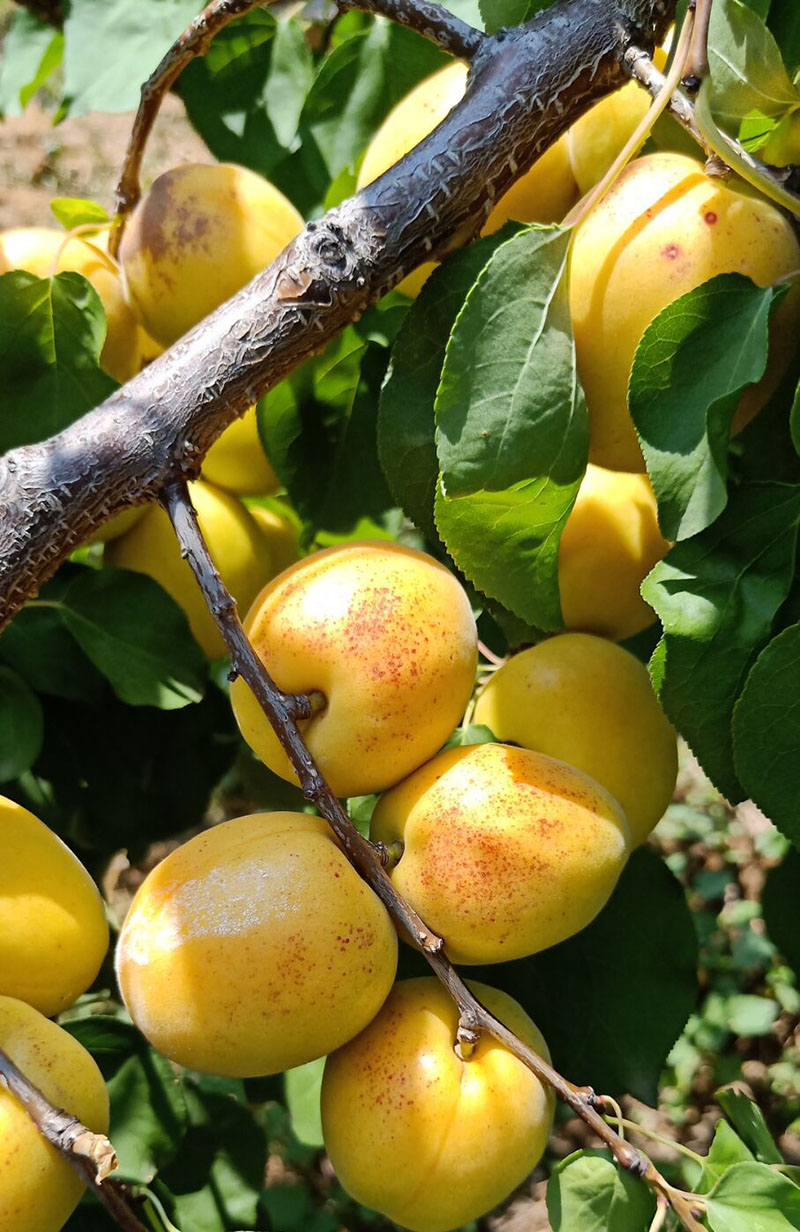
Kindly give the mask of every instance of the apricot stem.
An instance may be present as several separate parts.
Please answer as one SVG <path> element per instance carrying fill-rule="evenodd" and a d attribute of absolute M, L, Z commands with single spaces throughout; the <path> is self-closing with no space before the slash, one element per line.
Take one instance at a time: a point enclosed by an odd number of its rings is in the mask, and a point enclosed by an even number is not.
<path fill-rule="evenodd" d="M 398 23 L 413 29 L 455 57 L 468 61 L 472 60 L 489 40 L 483 32 L 458 18 L 433 0 L 413 0 L 413 4 L 405 0 L 337 0 L 341 12 L 353 9 L 385 16 Z"/>

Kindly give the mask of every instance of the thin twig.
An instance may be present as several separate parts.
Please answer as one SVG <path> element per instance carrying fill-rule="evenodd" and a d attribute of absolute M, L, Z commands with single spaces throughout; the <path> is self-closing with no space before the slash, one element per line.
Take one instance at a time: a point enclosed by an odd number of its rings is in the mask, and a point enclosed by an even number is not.
<path fill-rule="evenodd" d="M 115 211 L 107 251 L 116 258 L 127 219 L 141 197 L 141 167 L 146 145 L 164 98 L 186 66 L 196 57 L 206 53 L 214 36 L 233 20 L 260 6 L 263 0 L 212 0 L 176 40 L 142 88 L 140 100 L 116 190 Z"/>
<path fill-rule="evenodd" d="M 709 30 L 712 4 L 712 0 L 695 0 L 695 19 L 692 39 L 685 67 L 685 79 L 687 88 L 696 91 L 709 72 L 708 47 Z"/>
<path fill-rule="evenodd" d="M 76 1171 L 124 1232 L 150 1232 L 134 1212 L 132 1195 L 124 1185 L 108 1177 L 117 1166 L 117 1158 L 109 1139 L 104 1135 L 95 1133 L 82 1124 L 75 1116 L 52 1105 L 42 1092 L 20 1070 L 8 1054 L 0 1048 L 0 1085 L 4 1084 L 30 1117 L 43 1137 L 59 1152 Z"/>
<path fill-rule="evenodd" d="M 600 1102 L 590 1088 L 581 1088 L 567 1080 L 480 1004 L 445 955 L 442 940 L 427 926 L 393 886 L 375 847 L 360 835 L 319 770 L 298 729 L 293 712 L 296 700 L 282 693 L 249 642 L 238 615 L 236 604 L 220 577 L 203 538 L 185 481 L 177 478 L 162 491 L 161 500 L 171 520 L 183 554 L 192 570 L 231 655 L 233 673 L 242 677 L 254 693 L 289 758 L 307 798 L 331 826 L 352 864 L 382 901 L 393 918 L 420 951 L 455 1002 L 460 1016 L 456 1044 L 461 1057 L 468 1058 L 483 1031 L 499 1041 L 574 1111 L 606 1145 L 623 1168 L 644 1178 L 669 1204 L 689 1232 L 702 1232 L 685 1195 L 671 1187 L 652 1164 L 607 1124 L 599 1110 Z"/>
<path fill-rule="evenodd" d="M 338 0 L 338 6 L 341 11 L 352 9 L 385 16 L 398 23 L 413 29 L 455 57 L 469 61 L 473 59 L 487 43 L 487 36 L 481 31 L 458 18 L 433 0 L 414 0 L 413 4 L 406 0 Z"/>

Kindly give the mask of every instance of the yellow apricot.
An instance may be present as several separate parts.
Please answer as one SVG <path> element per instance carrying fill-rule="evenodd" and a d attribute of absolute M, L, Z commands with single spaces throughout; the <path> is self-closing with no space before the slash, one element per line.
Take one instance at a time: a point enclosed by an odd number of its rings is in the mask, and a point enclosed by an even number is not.
<path fill-rule="evenodd" d="M 627 408 L 627 388 L 635 350 L 647 326 L 665 306 L 719 273 L 739 272 L 763 287 L 800 268 L 800 245 L 788 220 L 768 201 L 736 190 L 719 179 L 707 177 L 700 162 L 679 154 L 661 153 L 640 158 L 629 165 L 606 197 L 576 229 L 570 263 L 570 301 L 579 376 L 586 395 L 591 431 L 590 461 L 610 469 L 640 472 L 645 468 L 636 433 Z M 758 411 L 775 388 L 793 351 L 800 321 L 800 288 L 793 288 L 771 320 L 771 359 L 764 380 L 744 393 L 732 430 L 738 431 Z"/>
<path fill-rule="evenodd" d="M 125 382 L 140 370 L 145 355 L 153 345 L 126 302 L 118 270 L 114 262 L 103 252 L 101 244 L 76 237 L 68 238 L 68 233 L 52 228 L 31 227 L 13 229 L 0 233 L 0 274 L 17 269 L 25 270 L 40 278 L 46 278 L 56 273 L 70 271 L 80 273 L 91 283 L 103 303 L 107 320 L 107 336 L 100 358 L 103 368 L 118 381 Z"/>
<path fill-rule="evenodd" d="M 244 415 L 229 426 L 217 439 L 207 453 L 203 463 L 202 471 L 204 478 L 225 490 L 243 496 L 259 496 L 273 494 L 280 485 L 262 447 L 257 428 L 256 407 L 252 406 Z"/>
<path fill-rule="evenodd" d="M 189 565 L 181 556 L 179 545 L 167 515 L 159 506 L 149 506 L 129 531 L 105 547 L 104 563 L 147 574 L 156 580 L 185 612 L 194 636 L 209 658 L 226 655 L 226 647 Z M 259 590 L 275 572 L 266 540 L 248 511 L 239 499 L 203 481 L 189 484 L 190 493 L 197 511 L 198 521 L 220 575 L 242 611 L 246 610 Z"/>
<path fill-rule="evenodd" d="M 280 190 L 254 172 L 231 164 L 202 165 L 186 163 L 159 176 L 131 216 L 119 249 L 129 299 L 151 335 L 166 346 L 171 344 L 263 270 L 303 228 L 303 219 Z"/>
<path fill-rule="evenodd" d="M 102 899 L 93 879 L 70 849 L 32 813 L 8 798 L 0 797 L 0 994 L 25 1001 L 47 1016 L 54 1016 L 71 1005 L 93 983 L 108 948 L 109 937 Z"/>
<path fill-rule="evenodd" d="M 626 639 L 652 624 L 656 618 L 655 613 L 639 594 L 642 581 L 670 547 L 658 528 L 657 504 L 647 475 L 612 471 L 589 465 L 561 537 L 558 560 L 559 586 L 564 623 L 567 629 L 593 633 L 617 640 Z"/>
<path fill-rule="evenodd" d="M 448 1232 L 492 1210 L 528 1176 L 543 1153 L 553 1120 L 554 1098 L 525 1065 L 489 1036 L 483 1034 L 470 1060 L 461 1060 L 454 1049 L 459 1016 L 452 1000 L 437 979 L 427 977 L 398 982 L 375 1020 L 356 1038 L 326 1059 L 321 1098 L 325 1145 L 341 1184 L 355 1200 L 414 1232 Z M 485 985 L 471 982 L 469 986 L 485 1007 L 549 1062 L 547 1045 L 534 1023 L 511 996 Z"/>
<path fill-rule="evenodd" d="M 274 508 L 260 505 L 248 505 L 249 510 L 266 540 L 276 573 L 281 572 L 297 561 L 299 554 L 299 534 L 296 524 L 287 516 L 283 515 Z"/>
<path fill-rule="evenodd" d="M 357 184 L 359 190 L 376 180 L 433 131 L 465 94 L 468 68 L 462 62 L 454 62 L 421 82 L 394 107 L 370 142 L 360 168 Z M 548 223 L 560 221 L 577 198 L 577 188 L 570 169 L 565 137 L 547 150 L 527 173 L 517 181 L 499 201 L 488 218 L 483 233 L 489 234 L 497 230 L 508 220 Z M 414 298 L 436 265 L 427 261 L 400 283 L 398 290 Z"/>
<path fill-rule="evenodd" d="M 395 886 L 434 931 L 444 938 L 448 955 L 455 963 L 489 963 L 522 957 L 552 946 L 586 927 L 606 903 L 626 862 L 631 834 L 621 806 L 597 781 L 565 763 L 529 750 L 500 744 L 486 744 L 444 751 L 382 797 L 372 818 L 371 839 L 386 845 L 402 844 L 402 854 L 389 875 Z"/>
<path fill-rule="evenodd" d="M 378 1012 L 394 980 L 397 957 L 397 936 L 383 904 L 350 865 L 322 819 L 307 814 L 280 812 L 244 816 L 206 831 L 174 851 L 149 874 L 132 903 L 117 946 L 117 972 L 122 996 L 134 1022 L 156 1048 L 181 1065 L 220 1075 L 245 1077 L 275 1073 L 327 1054 L 362 1030 Z"/>
<path fill-rule="evenodd" d="M 102 543 L 108 543 L 118 538 L 130 530 L 145 512 L 145 505 L 124 510 L 110 519 L 94 532 L 91 542 Z"/>
<path fill-rule="evenodd" d="M 279 687 L 290 693 L 323 692 L 327 703 L 325 709 L 300 725 L 309 748 L 337 795 L 350 796 L 380 791 L 401 779 L 439 749 L 461 719 L 474 686 L 477 657 L 477 633 L 468 598 L 453 574 L 424 553 L 389 542 L 370 541 L 343 545 L 315 553 L 286 570 L 262 591 L 246 617 L 245 628 L 255 649 Z M 234 712 L 243 736 L 265 764 L 287 781 L 298 781 L 283 750 L 246 683 L 239 678 L 230 689 Z"/>
<path fill-rule="evenodd" d="M 652 689 L 647 669 L 632 654 L 602 638 L 580 633 L 567 633 L 547 639 L 513 656 L 491 677 L 477 700 L 473 721 L 488 726 L 496 737 L 562 760 L 596 779 L 620 802 L 627 816 L 634 845 L 642 843 L 660 819 L 670 801 L 677 776 L 677 737 Z"/>
<path fill-rule="evenodd" d="M 85 1186 L 72 1166 L 47 1142 L 19 1102 L 0 1081 L 0 1227 L 5 1232 L 60 1232 L 78 1202 Z M 55 1107 L 66 1110 L 95 1133 L 106 1133 L 109 1126 L 109 1102 L 105 1083 L 93 1058 L 76 1039 L 25 1002 L 0 995 L 0 1047 Z"/>

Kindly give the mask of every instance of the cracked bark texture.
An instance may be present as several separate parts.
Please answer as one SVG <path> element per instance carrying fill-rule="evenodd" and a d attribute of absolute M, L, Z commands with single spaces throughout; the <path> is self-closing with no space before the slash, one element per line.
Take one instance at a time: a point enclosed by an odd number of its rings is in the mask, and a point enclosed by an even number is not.
<path fill-rule="evenodd" d="M 528 24 L 482 40 L 474 57 L 465 97 L 432 134 L 376 182 L 306 228 L 264 272 L 97 408 L 46 442 L 15 449 L 0 459 L 0 623 L 1 629 L 77 545 L 85 541 L 107 518 L 132 505 L 152 501 L 172 477 L 194 477 L 207 450 L 219 434 L 258 398 L 321 348 L 418 264 L 466 243 L 477 234 L 497 198 L 596 100 L 628 80 L 621 60 L 632 43 L 652 51 L 674 16 L 675 0 L 562 0 Z"/>

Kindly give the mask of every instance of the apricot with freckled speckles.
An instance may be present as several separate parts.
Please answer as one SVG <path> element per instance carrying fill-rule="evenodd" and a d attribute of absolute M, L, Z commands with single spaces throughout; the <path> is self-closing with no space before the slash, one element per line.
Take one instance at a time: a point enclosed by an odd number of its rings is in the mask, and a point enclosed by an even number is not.
<path fill-rule="evenodd" d="M 454 1051 L 459 1017 L 453 1000 L 437 980 L 427 977 L 397 983 L 376 1019 L 359 1036 L 327 1059 L 322 1086 L 322 1119 L 325 1144 L 339 1180 L 352 1197 L 414 1232 L 444 1232 L 471 1222 L 499 1204 L 532 1171 L 544 1151 L 553 1119 L 554 1097 L 519 1059 L 486 1034 L 467 1061 Z M 478 1000 L 548 1062 L 547 1044 L 533 1022 L 510 996 L 483 984 L 469 983 Z"/>
<path fill-rule="evenodd" d="M 222 1076 L 243 1077 L 273 1074 L 324 1055 L 352 1038 L 372 1020 L 392 987 L 397 963 L 397 936 L 385 907 L 347 861 L 324 821 L 308 814 L 277 812 L 242 817 L 207 830 L 174 851 L 150 873 L 138 891 L 121 932 L 116 957 L 119 986 L 134 1023 L 157 1049 L 181 1065 Z"/>
<path fill-rule="evenodd" d="M 455 963 L 490 963 L 526 956 L 554 945 L 586 927 L 607 902 L 631 849 L 629 825 L 621 806 L 597 781 L 562 762 L 527 749 L 492 743 L 446 750 L 381 798 L 372 819 L 371 839 L 388 845 L 402 844 L 402 855 L 390 874 L 395 886 L 434 931 L 444 938 L 448 955 Z"/>
<path fill-rule="evenodd" d="M 300 723 L 307 745 L 337 795 L 352 796 L 381 791 L 400 780 L 433 755 L 443 745 L 461 719 L 474 686 L 477 661 L 477 631 L 467 595 L 452 573 L 424 553 L 386 541 L 365 541 L 328 549 L 303 559 L 268 584 L 254 602 L 244 623 L 251 642 L 277 684 L 288 693 L 322 692 L 327 702 L 323 711 Z M 234 712 L 243 736 L 266 765 L 283 778 L 297 782 L 291 765 L 248 685 L 239 678 L 230 688 Z"/>

